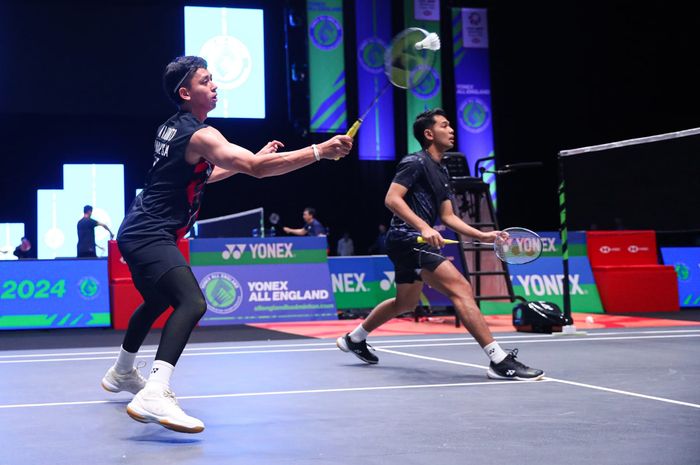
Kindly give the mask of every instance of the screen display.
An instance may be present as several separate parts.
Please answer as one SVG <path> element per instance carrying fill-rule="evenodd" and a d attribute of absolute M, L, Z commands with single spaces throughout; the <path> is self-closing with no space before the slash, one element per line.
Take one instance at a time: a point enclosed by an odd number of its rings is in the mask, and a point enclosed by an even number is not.
<path fill-rule="evenodd" d="M 89 205 L 93 207 L 92 219 L 107 226 L 115 235 L 124 217 L 124 165 L 72 164 L 63 166 L 63 189 L 37 189 L 37 257 L 43 259 L 77 257 L 77 223 L 83 216 L 84 206 Z M 104 227 L 94 228 L 97 257 L 107 256 L 107 243 L 110 234 Z"/>
<path fill-rule="evenodd" d="M 0 262 L 0 330 L 19 329 L 38 329 L 64 327 L 110 327 L 109 291 L 106 260 L 74 260 L 25 260 Z"/>
<path fill-rule="evenodd" d="M 700 307 L 700 247 L 662 247 L 661 251 L 664 264 L 674 266 L 678 277 L 678 282 L 680 302 L 681 307 Z"/>
<path fill-rule="evenodd" d="M 265 75 L 263 10 L 259 9 L 192 7 L 187 6 L 185 10 L 185 54 L 203 57 L 208 63 L 208 69 L 212 74 L 214 83 L 218 85 L 218 100 L 217 107 L 209 113 L 208 117 L 233 118 L 250 118 L 261 119 L 265 118 Z"/>

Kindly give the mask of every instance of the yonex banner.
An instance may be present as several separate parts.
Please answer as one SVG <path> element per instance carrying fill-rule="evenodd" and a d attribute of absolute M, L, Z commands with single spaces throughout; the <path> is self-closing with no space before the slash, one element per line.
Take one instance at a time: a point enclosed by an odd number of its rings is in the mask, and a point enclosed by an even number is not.
<path fill-rule="evenodd" d="M 307 0 L 307 9 L 309 57 L 310 124 L 310 131 L 332 133 L 345 131 L 347 127 L 344 49 L 343 0 Z"/>
<path fill-rule="evenodd" d="M 391 2 L 383 0 L 356 0 L 356 37 L 358 46 L 357 58 L 358 106 L 360 112 L 364 112 L 388 82 L 384 69 L 384 53 L 391 40 Z M 395 155 L 393 106 L 393 92 L 387 91 L 364 119 L 362 129 L 358 134 L 359 160 L 393 160 Z"/>
<path fill-rule="evenodd" d="M 490 86 L 487 14 L 487 9 L 452 8 L 452 30 L 453 56 L 457 121 L 452 123 L 457 135 L 457 150 L 466 156 L 468 164 L 472 168 L 476 160 L 494 155 L 494 148 Z M 484 181 L 489 184 L 493 202 L 496 206 L 496 179 L 494 174 L 485 172 Z M 481 165 L 488 170 L 492 170 L 496 167 L 493 159 Z M 476 177 L 480 173 L 471 173 Z"/>
<path fill-rule="evenodd" d="M 326 240 L 322 237 L 296 237 L 292 238 L 246 238 L 198 239 L 191 241 L 190 246 L 192 269 L 204 294 L 207 305 L 207 311 L 201 321 L 201 325 L 217 325 L 280 321 L 304 321 L 336 319 L 336 312 L 326 254 Z"/>
<path fill-rule="evenodd" d="M 413 136 L 413 124 L 417 115 L 426 110 L 442 106 L 442 86 L 440 58 L 440 52 L 438 51 L 435 63 L 427 78 L 418 86 L 406 92 L 406 105 L 408 148 L 409 153 L 421 150 L 420 144 Z M 424 29 L 429 32 L 440 33 L 440 0 L 404 0 L 404 21 L 405 27 L 416 27 Z"/>
<path fill-rule="evenodd" d="M 514 293 L 530 301 L 550 301 L 560 306 L 563 305 L 563 274 L 561 244 L 558 232 L 540 232 L 543 244 L 542 257 L 528 264 L 509 266 Z M 569 251 L 570 281 L 572 311 L 577 312 L 603 313 L 603 309 L 586 251 L 586 241 L 584 232 L 569 232 Z M 482 312 L 486 314 L 507 314 L 511 312 L 514 304 L 509 302 L 492 302 L 486 301 L 481 304 Z"/>
<path fill-rule="evenodd" d="M 328 259 L 329 267 L 331 273 L 334 293 L 338 309 L 371 309 L 379 303 L 396 295 L 395 273 L 393 264 L 387 256 L 382 255 L 374 256 L 350 257 L 332 257 Z M 448 298 L 428 286 L 424 286 L 420 299 L 420 305 L 428 307 L 444 307 L 452 305 Z M 443 249 L 444 256 L 451 261 L 461 270 L 462 264 L 458 257 L 459 249 L 454 245 L 450 245 Z M 454 238 L 454 234 L 442 233 L 446 237 Z"/>

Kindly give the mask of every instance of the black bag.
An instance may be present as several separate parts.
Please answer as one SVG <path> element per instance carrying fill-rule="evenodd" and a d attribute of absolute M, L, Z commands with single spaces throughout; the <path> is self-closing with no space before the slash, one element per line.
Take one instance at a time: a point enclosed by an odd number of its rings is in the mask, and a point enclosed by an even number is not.
<path fill-rule="evenodd" d="M 567 323 L 564 313 L 556 304 L 544 301 L 538 301 L 536 302 L 522 302 L 517 304 L 513 310 L 513 324 L 517 331 L 524 332 L 547 333 L 560 332 Z"/>

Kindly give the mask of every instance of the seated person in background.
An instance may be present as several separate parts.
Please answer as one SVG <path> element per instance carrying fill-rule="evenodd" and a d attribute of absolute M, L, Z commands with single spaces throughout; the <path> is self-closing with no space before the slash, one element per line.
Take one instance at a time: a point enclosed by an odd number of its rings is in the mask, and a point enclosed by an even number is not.
<path fill-rule="evenodd" d="M 297 229 L 293 229 L 285 226 L 283 229 L 285 233 L 300 236 L 326 236 L 326 229 L 319 221 L 315 219 L 316 210 L 311 207 L 307 207 L 303 210 L 303 214 L 302 216 L 305 223 L 304 227 Z"/>

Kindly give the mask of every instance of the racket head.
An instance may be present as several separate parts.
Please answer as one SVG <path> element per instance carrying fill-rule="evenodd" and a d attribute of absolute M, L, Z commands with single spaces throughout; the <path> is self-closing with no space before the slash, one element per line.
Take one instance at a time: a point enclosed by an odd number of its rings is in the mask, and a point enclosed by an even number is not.
<path fill-rule="evenodd" d="M 493 242 L 494 251 L 499 259 L 509 264 L 516 265 L 529 263 L 535 260 L 541 256 L 543 247 L 541 237 L 536 233 L 528 229 L 520 227 L 514 227 L 503 230 L 508 234 L 508 238 L 504 239 L 499 238 Z"/>
<path fill-rule="evenodd" d="M 385 51 L 385 72 L 390 82 L 395 86 L 405 89 L 412 89 L 419 86 L 429 79 L 433 78 L 433 67 L 437 58 L 438 50 L 423 49 L 417 50 L 415 44 L 423 40 L 428 36 L 429 32 L 420 28 L 411 27 L 403 30 L 393 38 L 390 45 Z"/>

